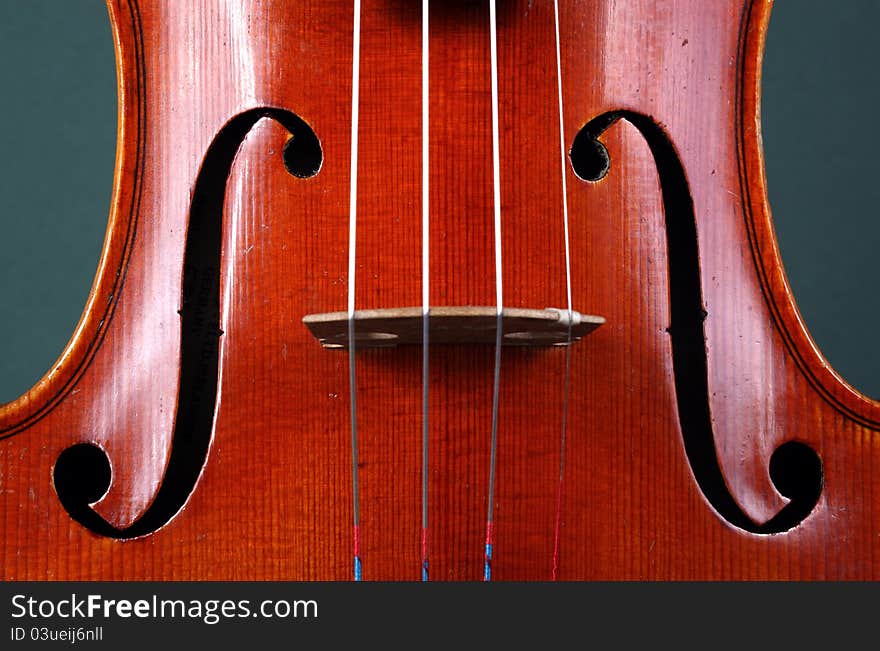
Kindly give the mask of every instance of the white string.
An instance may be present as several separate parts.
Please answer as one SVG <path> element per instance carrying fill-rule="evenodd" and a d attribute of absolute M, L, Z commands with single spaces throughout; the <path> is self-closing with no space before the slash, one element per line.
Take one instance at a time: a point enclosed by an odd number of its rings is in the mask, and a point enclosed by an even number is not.
<path fill-rule="evenodd" d="M 503 295 L 501 221 L 500 146 L 499 111 L 496 0 L 490 0 L 490 44 L 492 119 L 493 170 L 494 228 L 496 295 L 496 332 L 491 443 L 484 569 L 484 580 L 491 581 L 491 565 L 493 554 L 494 489 L 497 461 L 498 413 L 499 409 L 501 351 L 503 332 Z"/>
<path fill-rule="evenodd" d="M 348 330 L 351 433 L 354 539 L 354 576 L 356 581 L 361 580 L 362 576 L 359 552 L 359 497 L 358 464 L 357 409 L 355 359 L 355 290 L 358 160 L 359 108 L 361 5 L 360 0 L 354 0 L 352 88 L 351 149 L 349 229 L 348 284 Z"/>
<path fill-rule="evenodd" d="M 503 308 L 503 285 L 502 262 L 501 229 L 501 203 L 500 158 L 499 111 L 497 37 L 496 0 L 490 0 L 490 18 L 491 24 L 490 35 L 492 113 L 493 167 L 494 232 L 495 252 L 496 302 L 497 313 L 500 317 Z"/>
<path fill-rule="evenodd" d="M 429 407 L 429 323 L 430 301 L 430 249 L 429 168 L 430 164 L 429 113 L 429 0 L 422 0 L 422 7 L 422 236 L 422 294 L 423 316 L 423 401 L 422 482 L 422 538 L 421 542 L 422 566 L 422 580 L 428 581 L 427 533 L 428 525 L 428 481 Z"/>
<path fill-rule="evenodd" d="M 429 0 L 422 0 L 422 13 L 423 17 L 422 34 L 422 180 L 422 293 L 423 315 L 427 316 L 430 305 L 429 260 L 429 238 L 430 234 L 429 223 L 429 168 L 430 164 L 429 145 L 430 104 L 429 85 Z"/>
<path fill-rule="evenodd" d="M 359 112 L 360 42 L 361 4 L 360 0 L 354 0 L 353 55 L 352 78 L 351 154 L 350 185 L 349 236 L 348 275 L 348 319 L 353 321 L 355 309 L 355 284 L 357 203 Z"/>
<path fill-rule="evenodd" d="M 571 269 L 569 235 L 569 214 L 567 198 L 567 168 L 564 123 L 562 79 L 561 52 L 559 18 L 558 0 L 554 0 L 555 29 L 556 39 L 556 58 L 558 89 L 560 152 L 564 227 L 566 276 L 567 304 L 569 323 L 572 323 L 572 304 Z"/>
<path fill-rule="evenodd" d="M 567 168 L 564 124 L 560 29 L 558 0 L 554 0 L 555 40 L 558 93 L 559 132 L 563 209 L 568 325 L 567 344 L 565 352 L 564 391 L 557 492 L 557 501 L 554 531 L 554 545 L 552 569 L 552 579 L 557 579 L 562 505 L 562 491 L 564 474 L 567 431 L 568 405 L 569 400 L 572 334 L 572 294 L 569 225 L 569 214 L 567 196 Z"/>

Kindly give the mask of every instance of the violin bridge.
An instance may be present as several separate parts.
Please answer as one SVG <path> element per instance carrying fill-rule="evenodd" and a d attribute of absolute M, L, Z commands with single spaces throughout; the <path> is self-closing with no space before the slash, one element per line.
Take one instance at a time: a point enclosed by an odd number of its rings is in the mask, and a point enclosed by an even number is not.
<path fill-rule="evenodd" d="M 538 309 L 504 308 L 499 316 L 495 307 L 475 306 L 431 307 L 428 312 L 429 344 L 492 344 L 496 342 L 498 324 L 502 324 L 502 345 L 536 347 L 569 345 L 589 334 L 605 322 L 604 317 L 588 315 L 572 310 L 553 308 Z M 423 344 L 423 309 L 419 307 L 360 310 L 353 312 L 355 348 L 371 348 Z M 334 312 L 306 315 L 302 321 L 325 349 L 345 349 L 349 347 L 348 312 Z"/>

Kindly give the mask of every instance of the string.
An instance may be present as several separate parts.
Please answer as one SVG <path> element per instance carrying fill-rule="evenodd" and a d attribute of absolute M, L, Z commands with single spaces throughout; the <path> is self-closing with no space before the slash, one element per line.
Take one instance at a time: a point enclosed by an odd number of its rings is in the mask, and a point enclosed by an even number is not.
<path fill-rule="evenodd" d="M 491 71 L 492 122 L 494 227 L 496 298 L 496 331 L 490 462 L 484 564 L 484 581 L 490 581 L 493 556 L 494 490 L 497 460 L 498 415 L 499 406 L 502 333 L 503 294 L 502 271 L 500 161 L 498 78 L 497 29 L 496 0 L 490 0 L 490 49 Z"/>
<path fill-rule="evenodd" d="M 422 520 L 421 543 L 421 572 L 423 581 L 428 581 L 428 496 L 429 392 L 429 313 L 430 309 L 429 236 L 429 165 L 430 161 L 429 148 L 429 0 L 422 0 L 422 7 L 422 277 L 423 375 L 422 379 L 423 391 L 422 470 Z"/>
<path fill-rule="evenodd" d="M 561 54 L 558 0 L 554 0 L 555 36 L 557 76 L 558 85 L 559 127 L 563 209 L 567 304 L 568 317 L 567 342 L 565 350 L 564 392 L 556 505 L 554 532 L 554 541 L 551 578 L 555 581 L 558 575 L 564 477 L 570 379 L 572 332 L 572 294 L 568 207 L 566 174 L 567 170 L 564 124 Z"/>
<path fill-rule="evenodd" d="M 348 280 L 348 337 L 351 431 L 352 476 L 353 498 L 353 547 L 354 581 L 362 581 L 362 567 L 360 555 L 360 530 L 358 462 L 357 401 L 355 361 L 355 296 L 357 200 L 358 162 L 359 104 L 360 47 L 361 0 L 354 0 L 352 91 L 351 155 L 350 186 L 349 237 Z"/>

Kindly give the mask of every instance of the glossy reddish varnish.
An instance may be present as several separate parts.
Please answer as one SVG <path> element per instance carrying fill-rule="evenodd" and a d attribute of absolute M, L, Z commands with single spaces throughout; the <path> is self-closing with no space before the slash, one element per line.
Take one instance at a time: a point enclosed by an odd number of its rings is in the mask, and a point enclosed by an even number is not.
<path fill-rule="evenodd" d="M 61 359 L 35 388 L 0 412 L 0 571 L 8 579 L 350 579 L 352 503 L 347 355 L 322 349 L 299 321 L 305 314 L 346 309 L 353 13 L 351 1 L 214 0 L 182 6 L 171 0 L 108 0 L 119 66 L 120 130 L 115 193 L 104 254 L 84 316 Z M 636 110 L 663 126 L 686 170 L 697 221 L 712 415 L 718 459 L 730 492 L 749 517 L 763 523 L 785 504 L 768 476 L 769 455 L 784 441 L 799 439 L 817 451 L 824 464 L 824 492 L 813 512 L 792 530 L 774 535 L 747 534 L 715 514 L 692 476 L 678 420 L 669 336 L 668 260 L 658 173 L 645 141 L 630 123 L 620 120 L 602 138 L 612 157 L 611 171 L 598 183 L 583 182 L 568 169 L 574 309 L 606 317 L 607 324 L 573 348 L 559 556 L 560 579 L 875 579 L 880 576 L 878 486 L 880 406 L 843 383 L 820 355 L 797 312 L 779 257 L 766 198 L 758 115 L 761 54 L 771 6 L 766 0 L 571 0 L 559 2 L 566 147 L 585 123 L 607 110 Z M 78 442 L 96 442 L 111 458 L 114 482 L 95 510 L 122 529 L 144 514 L 159 487 L 170 451 L 179 372 L 182 263 L 192 188 L 208 145 L 231 116 L 258 106 L 282 107 L 302 117 L 321 139 L 325 160 L 320 174 L 305 181 L 286 174 L 279 155 L 288 135 L 279 124 L 264 119 L 247 137 L 231 169 L 223 218 L 221 385 L 214 438 L 201 478 L 183 510 L 161 530 L 136 540 L 120 541 L 96 535 L 71 519 L 54 493 L 51 470 L 61 451 Z M 363 0 L 356 307 L 401 307 L 421 303 L 421 20 L 419 3 L 403 0 Z M 431 2 L 431 294 L 435 305 L 495 304 L 488 1 Z M 518 307 L 565 307 L 566 293 L 553 2 L 513 0 L 498 3 L 504 303 Z M 566 352 L 556 349 L 503 351 L 493 579 L 547 580 L 552 571 Z M 361 539 L 364 579 L 420 579 L 421 473 L 421 351 L 415 347 L 358 353 Z M 446 346 L 430 350 L 430 578 L 481 579 L 490 449 L 493 348 Z"/>

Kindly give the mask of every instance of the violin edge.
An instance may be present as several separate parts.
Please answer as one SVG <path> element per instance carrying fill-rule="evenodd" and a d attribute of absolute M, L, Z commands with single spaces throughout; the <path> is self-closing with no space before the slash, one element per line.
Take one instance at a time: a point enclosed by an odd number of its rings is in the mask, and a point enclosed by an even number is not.
<path fill-rule="evenodd" d="M 94 279 L 78 322 L 63 350 L 46 372 L 33 386 L 18 398 L 0 405 L 0 440 L 16 435 L 45 417 L 71 390 L 89 365 L 99 347 L 113 314 L 123 284 L 137 226 L 144 151 L 145 100 L 143 89 L 142 29 L 136 0 L 106 0 L 111 30 L 117 78 L 117 136 L 111 197 L 107 228 Z"/>
<path fill-rule="evenodd" d="M 739 114 L 737 126 L 742 204 L 753 261 L 764 297 L 778 332 L 805 377 L 827 403 L 848 417 L 873 430 L 880 430 L 880 401 L 866 395 L 850 384 L 831 365 L 812 336 L 800 310 L 785 269 L 775 230 L 769 198 L 763 147 L 761 113 L 762 68 L 773 0 L 752 0 L 748 7 L 740 44 L 740 67 L 737 103 Z"/>

